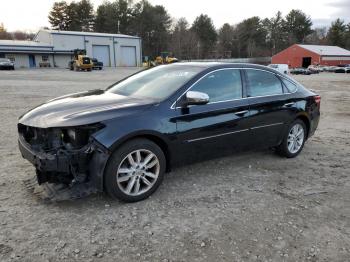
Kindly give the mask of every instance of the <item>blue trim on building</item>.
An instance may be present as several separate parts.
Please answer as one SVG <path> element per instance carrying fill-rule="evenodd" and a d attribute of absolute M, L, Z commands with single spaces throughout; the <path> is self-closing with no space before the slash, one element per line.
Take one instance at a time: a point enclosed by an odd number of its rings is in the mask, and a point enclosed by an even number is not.
<path fill-rule="evenodd" d="M 32 50 L 28 49 L 24 50 L 16 50 L 4 49 L 0 49 L 0 52 L 3 53 L 16 54 L 14 53 L 26 54 L 30 53 L 43 54 L 73 54 L 73 51 L 69 50 Z"/>
<path fill-rule="evenodd" d="M 38 48 L 53 48 L 53 46 L 39 46 L 23 45 L 2 45 L 0 41 L 0 47 L 23 47 Z"/>
<path fill-rule="evenodd" d="M 116 44 L 117 44 L 119 43 L 115 43 L 113 39 L 113 48 L 114 62 L 114 67 L 116 67 L 117 66 L 116 61 Z"/>
<path fill-rule="evenodd" d="M 0 52 L 13 53 L 23 53 L 27 54 L 32 52 L 37 53 L 46 53 L 48 54 L 55 53 L 51 50 L 28 50 L 30 49 L 26 50 L 18 50 L 4 49 L 0 49 Z"/>
<path fill-rule="evenodd" d="M 143 64 L 143 58 L 142 60 L 143 55 L 142 50 L 142 40 L 141 37 L 139 43 L 140 57 L 140 64 L 136 65 L 138 66 L 142 66 Z"/>
<path fill-rule="evenodd" d="M 53 50 L 54 53 L 60 52 L 58 53 L 64 53 L 64 52 L 68 54 L 72 54 L 75 52 L 72 50 Z"/>

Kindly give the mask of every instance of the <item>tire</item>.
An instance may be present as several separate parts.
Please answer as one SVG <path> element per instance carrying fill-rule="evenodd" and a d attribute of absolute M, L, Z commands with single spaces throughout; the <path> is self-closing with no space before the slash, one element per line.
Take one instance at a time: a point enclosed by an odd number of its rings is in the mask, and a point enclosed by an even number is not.
<path fill-rule="evenodd" d="M 288 158 L 292 158 L 297 156 L 302 150 L 304 146 L 306 140 L 307 130 L 305 124 L 302 120 L 298 119 L 297 119 L 289 126 L 281 144 L 277 147 L 277 151 L 276 152 L 280 155 Z M 296 133 L 302 132 L 302 134 L 300 134 L 297 138 L 293 132 Z M 294 141 L 295 148 L 292 145 L 293 142 L 290 141 Z M 290 140 L 288 141 L 289 136 Z M 293 137 L 294 134 L 294 139 Z"/>
<path fill-rule="evenodd" d="M 146 199 L 155 192 L 163 180 L 166 168 L 166 161 L 164 153 L 158 145 L 147 139 L 135 139 L 125 143 L 119 148 L 112 153 L 105 170 L 104 179 L 104 187 L 106 191 L 111 197 L 127 202 L 135 202 Z M 133 161 L 135 165 L 131 165 L 130 158 L 131 155 Z M 138 152 L 140 152 L 138 161 Z M 140 163 L 139 166 L 135 164 Z M 149 169 L 148 166 L 152 166 Z"/>

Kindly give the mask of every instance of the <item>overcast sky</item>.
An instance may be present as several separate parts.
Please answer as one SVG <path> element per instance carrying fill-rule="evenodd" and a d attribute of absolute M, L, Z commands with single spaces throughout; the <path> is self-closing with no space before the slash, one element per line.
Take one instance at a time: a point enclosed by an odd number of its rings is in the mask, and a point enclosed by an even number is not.
<path fill-rule="evenodd" d="M 238 1 L 228 0 L 216 0 L 212 1 L 206 0 L 148 0 L 154 4 L 160 4 L 164 6 L 173 18 L 185 17 L 190 23 L 201 13 L 208 14 L 213 20 L 216 27 L 219 27 L 226 22 L 233 24 L 237 23 L 244 19 L 252 16 L 271 17 L 279 10 L 285 15 L 292 9 L 301 9 L 307 14 L 311 16 L 315 26 L 327 26 L 332 21 L 339 17 L 343 19 L 347 22 L 350 22 L 350 0 L 253 0 Z M 0 23 L 4 23 L 5 28 L 9 31 L 22 30 L 37 31 L 40 27 L 49 26 L 47 16 L 55 0 L 1 0 L 0 17 Z M 96 8 L 104 0 L 91 0 Z"/>

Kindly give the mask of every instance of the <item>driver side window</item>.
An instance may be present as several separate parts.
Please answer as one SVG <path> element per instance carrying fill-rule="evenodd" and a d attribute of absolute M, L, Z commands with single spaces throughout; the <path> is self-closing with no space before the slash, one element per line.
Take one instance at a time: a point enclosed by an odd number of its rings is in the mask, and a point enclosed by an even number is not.
<path fill-rule="evenodd" d="M 237 99 L 242 98 L 242 84 L 240 70 L 236 69 L 228 69 L 224 70 L 219 70 L 211 73 L 206 76 L 202 79 L 189 90 L 194 91 L 202 92 L 208 94 L 209 98 L 209 102 L 216 102 Z"/>

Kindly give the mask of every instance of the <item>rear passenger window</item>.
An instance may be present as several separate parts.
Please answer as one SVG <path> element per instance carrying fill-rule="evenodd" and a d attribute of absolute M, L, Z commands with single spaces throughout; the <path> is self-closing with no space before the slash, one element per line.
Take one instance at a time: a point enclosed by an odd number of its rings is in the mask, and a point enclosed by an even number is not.
<path fill-rule="evenodd" d="M 290 81 L 283 78 L 282 79 L 282 80 L 288 91 L 288 92 L 292 93 L 296 91 L 297 90 L 297 86 L 293 83 Z"/>
<path fill-rule="evenodd" d="M 255 96 L 259 96 L 274 95 L 283 94 L 282 84 L 280 80 L 273 74 L 268 72 L 257 70 L 246 70 L 248 83 L 250 88 L 250 96 L 254 97 Z"/>
<path fill-rule="evenodd" d="M 221 70 L 213 72 L 207 75 L 191 88 L 191 91 L 197 91 L 206 93 L 209 97 L 209 102 L 216 102 L 237 99 L 242 98 L 242 85 L 241 81 L 240 70 L 228 69 L 224 70 Z"/>

